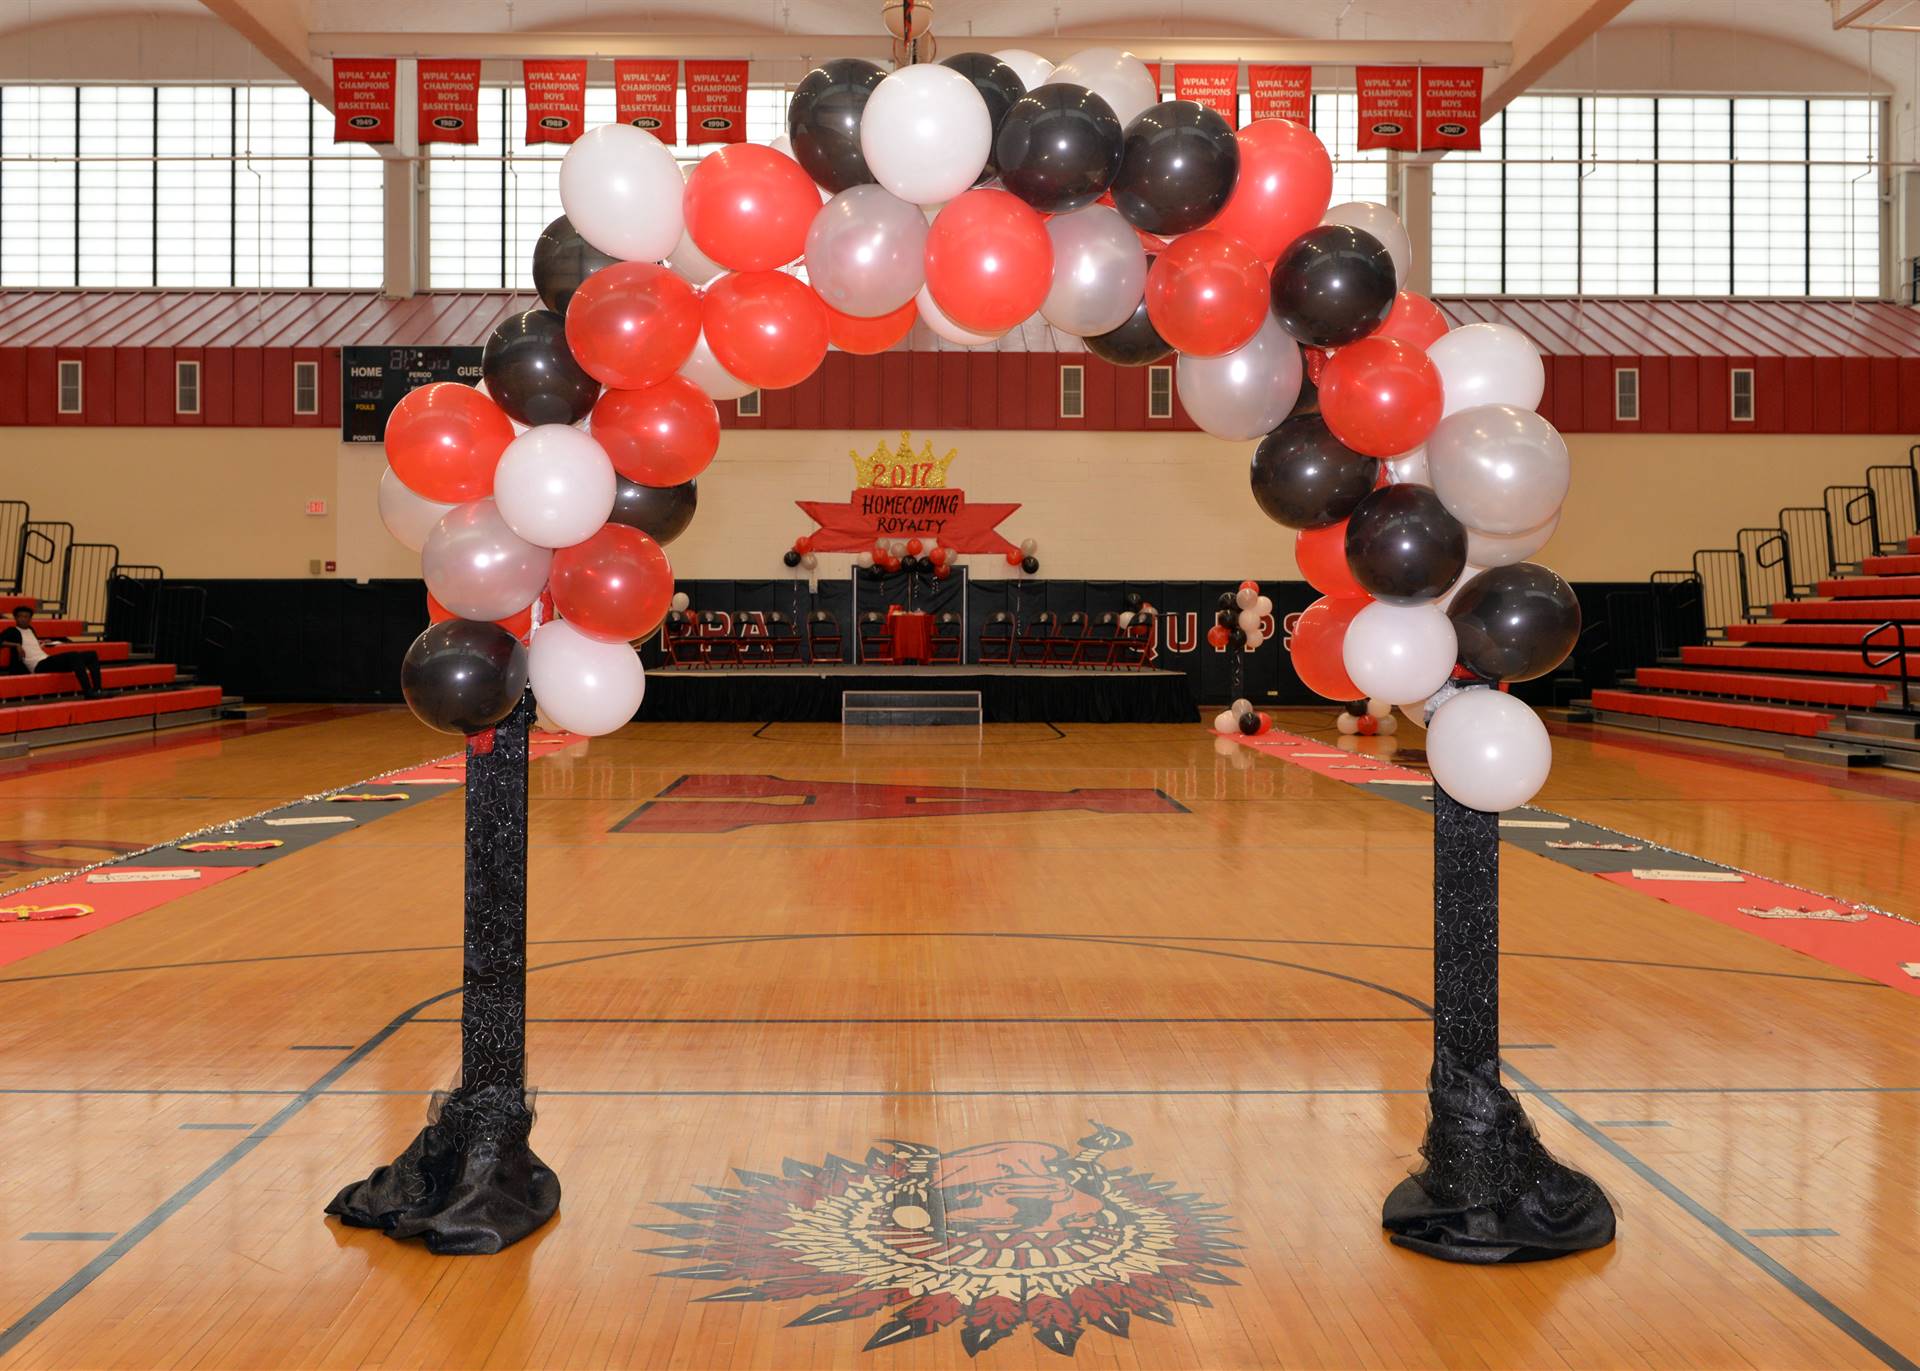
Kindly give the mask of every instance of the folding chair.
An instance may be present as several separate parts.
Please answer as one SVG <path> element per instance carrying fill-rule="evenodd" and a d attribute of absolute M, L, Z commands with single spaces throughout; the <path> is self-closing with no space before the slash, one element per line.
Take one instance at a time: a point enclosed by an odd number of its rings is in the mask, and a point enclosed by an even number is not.
<path fill-rule="evenodd" d="M 892 636 L 888 628 L 885 616 L 875 611 L 869 611 L 862 615 L 859 630 L 860 654 L 863 662 L 891 663 L 893 659 Z"/>
<path fill-rule="evenodd" d="M 1044 661 L 1046 665 L 1059 666 L 1073 665 L 1078 659 L 1079 649 L 1087 627 L 1087 615 L 1079 610 L 1069 615 L 1065 622 L 1057 626 L 1055 635 L 1047 640 Z"/>
<path fill-rule="evenodd" d="M 939 615 L 933 626 L 931 638 L 931 662 L 935 664 L 958 664 L 962 658 L 959 616 L 951 612 L 945 612 Z"/>
<path fill-rule="evenodd" d="M 1102 615 L 1098 621 L 1090 625 L 1077 646 L 1075 664 L 1112 666 L 1117 628 L 1115 615 L 1109 612 Z"/>
<path fill-rule="evenodd" d="M 994 614 L 982 627 L 979 640 L 979 661 L 983 664 L 1011 664 L 1013 659 L 1014 637 L 1011 616 L 1004 612 Z"/>
<path fill-rule="evenodd" d="M 808 618 L 807 659 L 816 663 L 839 663 L 843 661 L 843 644 L 841 631 L 835 617 L 828 611 L 816 610 Z"/>

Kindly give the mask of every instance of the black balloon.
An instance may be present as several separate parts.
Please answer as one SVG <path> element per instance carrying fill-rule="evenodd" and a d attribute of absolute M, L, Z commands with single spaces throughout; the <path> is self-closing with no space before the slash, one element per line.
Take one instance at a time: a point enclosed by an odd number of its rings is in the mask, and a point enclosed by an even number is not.
<path fill-rule="evenodd" d="M 1466 563 L 1466 529 L 1446 510 L 1435 493 L 1427 486 L 1405 483 L 1374 490 L 1361 501 L 1348 520 L 1345 547 L 1349 571 L 1367 593 L 1387 603 L 1409 605 L 1432 601 L 1447 591 L 1459 577 Z"/>
<path fill-rule="evenodd" d="M 1236 721 L 1239 731 L 1244 735 L 1252 736 L 1258 733 L 1260 726 L 1260 720 L 1257 712 L 1250 710 L 1244 714 L 1240 715 Z"/>
<path fill-rule="evenodd" d="M 1289 418 L 1301 415 L 1316 415 L 1320 413 L 1320 401 L 1317 384 L 1303 370 L 1300 389 Z"/>
<path fill-rule="evenodd" d="M 860 121 L 867 101 L 885 74 L 879 66 L 861 59 L 843 58 L 829 60 L 805 75 L 795 88 L 788 111 L 788 132 L 796 160 L 815 182 L 833 193 L 876 180 L 868 168 L 861 148 Z"/>
<path fill-rule="evenodd" d="M 1125 602 L 1128 608 L 1134 610 L 1139 609 L 1142 603 L 1142 596 L 1137 592 L 1128 592 L 1125 597 Z"/>
<path fill-rule="evenodd" d="M 568 348 L 562 316 L 550 310 L 529 310 L 503 320 L 491 334 L 483 352 L 482 369 L 489 394 L 508 416 L 526 425 L 574 424 L 588 415 L 600 393 L 601 385 L 578 364 Z"/>
<path fill-rule="evenodd" d="M 1373 236 L 1351 226 L 1322 224 L 1301 235 L 1282 253 L 1271 275 L 1271 298 L 1274 317 L 1297 342 L 1328 349 L 1351 343 L 1375 331 L 1392 309 L 1397 289 L 1393 263 L 1385 247 Z"/>
<path fill-rule="evenodd" d="M 1288 419 L 1259 442 L 1252 459 L 1250 477 L 1253 494 L 1262 511 L 1278 523 L 1297 529 L 1313 529 L 1335 524 L 1352 513 L 1378 480 L 1378 461 L 1352 451 L 1334 437 L 1318 413 Z"/>
<path fill-rule="evenodd" d="M 1107 333 L 1085 337 L 1082 341 L 1090 353 L 1114 365 L 1133 367 L 1150 365 L 1171 355 L 1173 348 L 1158 334 L 1149 317 L 1143 293 L 1142 300 L 1128 320 Z M 1155 257 L 1150 254 L 1146 261 L 1150 270 Z"/>
<path fill-rule="evenodd" d="M 495 623 L 452 619 L 429 626 L 409 647 L 401 667 L 402 694 L 415 715 L 431 728 L 448 733 L 470 733 L 491 727 L 506 717 L 520 700 L 528 682 L 528 652 L 516 636 Z"/>
<path fill-rule="evenodd" d="M 1559 667 L 1574 647 L 1582 625 L 1579 603 L 1568 583 L 1550 569 L 1525 562 L 1491 569 L 1477 575 L 1458 592 L 1448 610 L 1459 640 L 1459 662 L 1486 680 L 1523 681 L 1539 677 Z"/>
<path fill-rule="evenodd" d="M 787 568 L 793 568 L 799 566 L 803 556 L 796 550 L 790 548 L 783 553 L 782 561 Z"/>
<path fill-rule="evenodd" d="M 633 482 L 622 476 L 616 476 L 617 485 L 614 508 L 607 521 L 626 525 L 645 533 L 663 546 L 671 542 L 689 527 L 697 508 L 697 482 L 692 480 L 670 487 L 652 487 Z"/>
<path fill-rule="evenodd" d="M 1171 100 L 1149 107 L 1126 126 L 1122 162 L 1112 186 L 1114 204 L 1129 223 L 1147 232 L 1168 237 L 1203 227 L 1220 212 L 1235 187 L 1239 166 L 1239 146 L 1232 129 L 1216 111 L 1190 100 Z"/>
<path fill-rule="evenodd" d="M 1043 85 L 1015 102 L 1000 127 L 992 152 L 1005 188 L 1042 213 L 1065 213 L 1091 204 L 1108 190 L 1120 168 L 1124 143 L 1122 125 L 1105 99 L 1084 87 L 1064 82 Z"/>
<path fill-rule="evenodd" d="M 1028 574 L 1033 574 L 1038 571 L 1039 565 L 1037 558 L 1031 554 L 1023 558 L 1021 565 L 1024 572 Z"/>
<path fill-rule="evenodd" d="M 573 294 L 589 275 L 620 260 L 591 246 L 574 229 L 568 217 L 563 214 L 551 222 L 543 231 L 534 248 L 532 274 L 536 290 L 546 307 L 564 317 Z"/>
<path fill-rule="evenodd" d="M 993 131 L 996 138 L 1012 106 L 1027 93 L 1025 85 L 1013 68 L 999 58 L 985 52 L 964 52 L 942 60 L 941 65 L 959 72 L 971 81 L 987 106 Z M 989 157 L 976 185 L 984 184 L 998 175 L 997 162 L 990 147 Z"/>

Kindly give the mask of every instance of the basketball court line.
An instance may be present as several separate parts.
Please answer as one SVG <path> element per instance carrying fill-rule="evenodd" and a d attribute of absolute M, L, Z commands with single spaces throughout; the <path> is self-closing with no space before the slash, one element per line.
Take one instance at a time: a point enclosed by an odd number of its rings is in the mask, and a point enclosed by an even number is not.
<path fill-rule="evenodd" d="M 415 1003 L 358 1046 L 251 1133 L 201 1171 L 0 1334 L 0 1357 L 4 1356 L 201 1193 L 228 1174 L 242 1160 L 424 1011 L 462 993 L 456 986 Z M 1592 1141 L 1802 1303 L 1893 1371 L 1920 1371 L 1920 1367 L 1617 1140 L 1502 1058 L 1502 1072 L 1529 1095 Z M 1012 933 L 993 935 L 1013 939 L 1095 943 L 1222 958 L 1299 971 L 1373 990 L 1431 1016 L 1431 1006 L 1411 994 L 1360 977 L 1300 963 L 1222 949 L 1088 936 Z M 794 941 L 776 933 L 747 939 L 720 939 L 600 952 L 528 966 L 528 974 L 664 951 Z M 872 1098 L 916 1097 L 918 1092 L 872 1091 Z M 1092 1092 L 1064 1089 L 1057 1094 L 1074 1099 Z M 932 931 L 908 936 L 935 938 L 946 936 Z M 802 938 L 830 938 L 844 935 L 814 934 Z"/>

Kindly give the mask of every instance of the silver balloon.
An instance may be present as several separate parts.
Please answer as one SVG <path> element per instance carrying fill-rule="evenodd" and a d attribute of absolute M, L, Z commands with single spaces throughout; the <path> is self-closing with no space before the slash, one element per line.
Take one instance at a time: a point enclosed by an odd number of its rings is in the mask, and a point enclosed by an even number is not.
<path fill-rule="evenodd" d="M 1496 403 L 1534 410 L 1545 393 L 1545 368 L 1538 349 L 1525 334 L 1506 324 L 1480 322 L 1453 329 L 1428 346 L 1428 357 L 1440 375 L 1444 392 L 1442 417 L 1469 408 Z"/>
<path fill-rule="evenodd" d="M 1560 516 L 1556 514 L 1539 527 L 1512 535 L 1491 535 L 1469 528 L 1467 558 L 1470 568 L 1487 568 L 1510 565 L 1527 560 L 1544 547 L 1557 528 Z"/>
<path fill-rule="evenodd" d="M 1053 274 L 1051 287 L 1041 306 L 1041 314 L 1054 328 L 1082 337 L 1110 332 L 1132 317 L 1144 294 L 1147 265 L 1145 251 L 1133 227 L 1113 208 L 1095 205 L 1050 218 L 1046 226 L 1053 248 Z"/>
<path fill-rule="evenodd" d="M 920 208 L 896 197 L 877 184 L 861 184 L 836 194 L 815 216 L 807 233 L 804 259 L 809 283 L 827 305 L 847 315 L 868 318 L 889 314 L 913 299 L 924 283 L 924 254 L 929 225 Z"/>
<path fill-rule="evenodd" d="M 752 392 L 756 387 L 740 380 L 727 372 L 714 355 L 703 329 L 696 341 L 693 351 L 679 369 L 679 373 L 694 383 L 714 401 L 736 399 Z"/>
<path fill-rule="evenodd" d="M 515 614 L 536 600 L 546 585 L 552 556 L 551 550 L 531 544 L 514 533 L 490 498 L 464 503 L 449 511 L 429 534 L 422 549 L 422 572 L 428 589 L 439 602 L 458 617 L 479 621 L 497 620 Z"/>
<path fill-rule="evenodd" d="M 1556 515 L 1571 483 L 1570 457 L 1564 439 L 1545 418 L 1530 410 L 1499 404 L 1480 406 L 1449 415 L 1435 428 L 1426 445 L 1432 487 L 1446 508 L 1469 529 L 1505 537 L 1537 528 Z"/>
<path fill-rule="evenodd" d="M 1226 354 L 1208 357 L 1179 356 L 1175 377 L 1179 397 L 1191 418 L 1205 432 L 1228 441 L 1247 441 L 1266 435 L 1288 417 L 1299 394 L 1304 369 L 1299 347 L 1270 314 L 1250 341 Z"/>

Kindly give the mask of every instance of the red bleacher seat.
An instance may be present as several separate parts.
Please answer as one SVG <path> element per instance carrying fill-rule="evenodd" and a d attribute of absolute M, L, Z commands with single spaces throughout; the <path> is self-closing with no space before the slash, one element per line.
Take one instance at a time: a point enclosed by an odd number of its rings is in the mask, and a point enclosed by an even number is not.
<path fill-rule="evenodd" d="M 1819 677 L 1793 677 L 1693 669 L 1648 667 L 1636 670 L 1634 683 L 1644 689 L 1842 707 L 1852 709 L 1871 709 L 1889 702 L 1893 689 L 1873 680 L 1832 680 Z"/>
<path fill-rule="evenodd" d="M 1892 620 L 1920 621 L 1920 599 L 1849 598 L 1838 600 L 1812 600 L 1779 602 L 1770 607 L 1771 617 L 1789 620 L 1854 621 L 1871 624 Z"/>
<path fill-rule="evenodd" d="M 0 676 L 0 700 L 26 699 L 38 696 L 77 693 L 80 687 L 73 673 L 56 673 Z M 169 664 L 144 665 L 102 668 L 102 685 L 110 691 L 170 684 L 176 679 L 176 668 Z"/>
<path fill-rule="evenodd" d="M 1830 675 L 1899 677 L 1899 667 L 1895 660 L 1870 668 L 1859 653 L 1827 649 L 1760 646 L 1707 646 L 1683 646 L 1680 657 L 1685 664 L 1773 672 L 1805 672 Z M 1920 651 L 1907 653 L 1909 674 L 1920 674 Z"/>
<path fill-rule="evenodd" d="M 202 686 L 170 691 L 149 691 L 84 700 L 32 704 L 0 709 L 0 736 L 25 735 L 42 730 L 100 721 L 152 716 L 189 710 L 218 707 L 223 697 L 219 686 Z"/>
<path fill-rule="evenodd" d="M 1598 709 L 1619 713 L 1687 721 L 1755 731 L 1813 737 L 1825 731 L 1834 722 L 1835 714 L 1767 705 L 1639 694 L 1614 690 L 1594 690 L 1591 703 Z"/>

